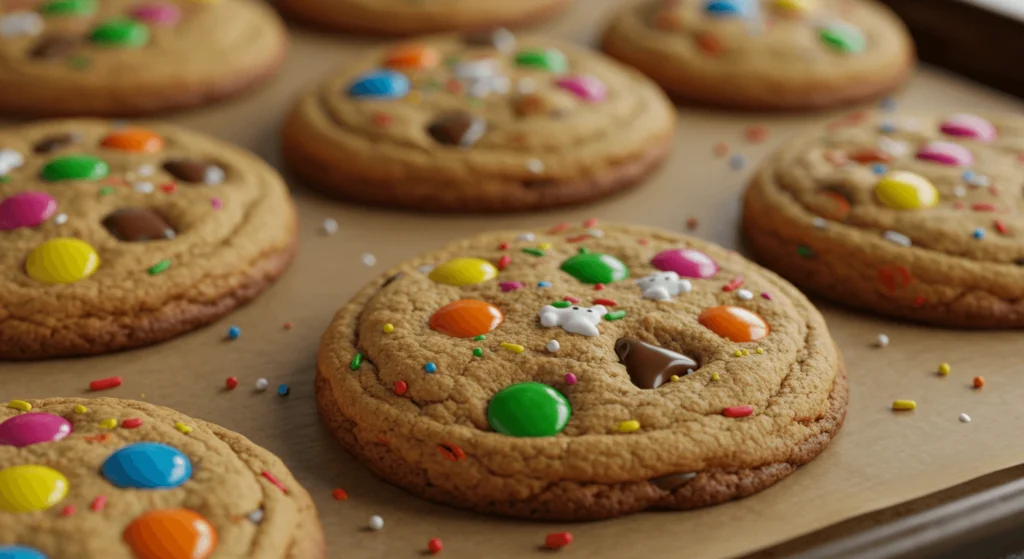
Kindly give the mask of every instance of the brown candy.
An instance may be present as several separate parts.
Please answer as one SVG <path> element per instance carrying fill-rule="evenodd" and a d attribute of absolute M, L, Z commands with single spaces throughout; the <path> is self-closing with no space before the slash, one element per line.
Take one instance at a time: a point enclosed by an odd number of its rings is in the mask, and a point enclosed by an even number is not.
<path fill-rule="evenodd" d="M 140 207 L 119 209 L 108 216 L 103 221 L 104 227 L 117 239 L 127 242 L 140 242 L 173 239 L 176 235 L 174 228 L 158 213 L 150 208 Z"/>
<path fill-rule="evenodd" d="M 64 57 L 72 52 L 78 45 L 80 41 L 76 38 L 61 36 L 50 36 L 42 38 L 29 53 L 30 57 L 41 59 L 51 59 Z"/>
<path fill-rule="evenodd" d="M 477 142 L 486 131 L 487 125 L 484 119 L 464 111 L 456 111 L 442 114 L 428 128 L 428 133 L 441 144 L 467 147 Z"/>
<path fill-rule="evenodd" d="M 669 381 L 673 375 L 682 377 L 698 367 L 697 362 L 691 358 L 681 354 L 631 338 L 622 338 L 615 343 L 615 351 L 620 360 L 625 366 L 633 384 L 644 389 L 653 389 Z"/>
<path fill-rule="evenodd" d="M 35 144 L 33 149 L 36 154 L 46 154 L 79 142 L 82 139 L 80 134 L 72 133 L 65 133 L 48 136 L 39 141 Z"/>
<path fill-rule="evenodd" d="M 225 178 L 225 173 L 223 169 L 217 165 L 207 161 L 195 159 L 181 159 L 166 162 L 163 167 L 166 171 L 179 180 L 188 183 L 214 185 L 222 183 Z"/>

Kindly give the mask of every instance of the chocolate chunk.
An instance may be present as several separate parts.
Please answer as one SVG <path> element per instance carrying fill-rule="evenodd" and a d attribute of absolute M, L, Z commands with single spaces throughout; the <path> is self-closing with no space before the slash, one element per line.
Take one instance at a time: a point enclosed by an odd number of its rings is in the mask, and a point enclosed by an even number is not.
<path fill-rule="evenodd" d="M 214 185 L 222 183 L 225 179 L 225 172 L 221 167 L 213 163 L 207 161 L 195 159 L 181 159 L 166 162 L 163 167 L 166 171 L 178 179 L 188 183 Z"/>
<path fill-rule="evenodd" d="M 691 358 L 681 354 L 631 338 L 624 338 L 617 341 L 615 345 L 615 351 L 621 361 L 625 366 L 633 384 L 643 389 L 653 389 L 669 381 L 673 375 L 684 377 L 698 367 L 697 362 Z"/>
<path fill-rule="evenodd" d="M 80 42 L 78 39 L 64 36 L 49 36 L 41 39 L 29 53 L 30 57 L 40 59 L 52 59 L 64 57 L 72 52 L 77 47 Z"/>
<path fill-rule="evenodd" d="M 119 240 L 129 242 L 140 242 L 172 239 L 177 235 L 172 226 L 159 214 L 150 208 L 138 207 L 119 209 L 108 216 L 103 221 L 104 227 Z"/>
<path fill-rule="evenodd" d="M 74 133 L 65 133 L 63 134 L 57 134 L 46 137 L 36 143 L 33 149 L 36 154 L 46 154 L 79 142 L 83 139 L 80 134 Z"/>
<path fill-rule="evenodd" d="M 483 135 L 487 129 L 486 121 L 470 113 L 462 111 L 456 111 L 443 114 L 434 121 L 428 128 L 428 132 L 434 139 L 443 144 L 467 147 L 477 142 Z"/>
<path fill-rule="evenodd" d="M 514 34 L 506 29 L 499 28 L 468 33 L 463 36 L 464 43 L 469 46 L 493 48 L 506 53 L 512 52 L 516 47 L 516 39 Z"/>
<path fill-rule="evenodd" d="M 663 490 L 671 492 L 684 486 L 698 476 L 694 471 L 687 473 L 671 474 L 648 480 L 654 485 Z"/>

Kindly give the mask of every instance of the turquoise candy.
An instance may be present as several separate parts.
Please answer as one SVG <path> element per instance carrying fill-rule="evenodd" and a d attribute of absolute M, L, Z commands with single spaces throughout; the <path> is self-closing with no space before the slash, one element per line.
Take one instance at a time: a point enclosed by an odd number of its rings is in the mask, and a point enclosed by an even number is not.
<path fill-rule="evenodd" d="M 518 66 L 534 68 L 556 73 L 562 73 L 567 70 L 568 64 L 566 57 L 562 52 L 556 49 L 551 48 L 547 49 L 528 49 L 520 51 L 515 57 L 515 61 Z"/>
<path fill-rule="evenodd" d="M 68 155 L 51 160 L 42 168 L 41 173 L 42 178 L 51 182 L 70 180 L 99 180 L 105 178 L 109 172 L 109 166 L 103 160 L 91 155 Z"/>
<path fill-rule="evenodd" d="M 379 70 L 364 74 L 358 78 L 350 86 L 348 92 L 350 96 L 389 99 L 399 99 L 404 97 L 408 94 L 410 87 L 409 79 L 402 73 L 390 70 Z"/>
<path fill-rule="evenodd" d="M 851 54 L 862 52 L 866 47 L 866 40 L 859 28 L 845 23 L 837 23 L 823 28 L 820 32 L 820 38 L 827 45 L 840 52 Z"/>
<path fill-rule="evenodd" d="M 114 452 L 101 467 L 101 473 L 110 483 L 120 488 L 139 489 L 171 489 L 179 486 L 192 477 L 192 464 L 185 455 L 175 448 L 165 444 L 149 442 L 141 442 L 129 445 Z"/>
<path fill-rule="evenodd" d="M 572 414 L 571 407 L 566 397 L 550 386 L 535 382 L 525 382 L 506 387 L 497 393 L 489 402 L 487 413 L 489 425 L 496 431 L 506 435 L 518 437 L 544 437 L 556 435 L 564 429 Z"/>
<path fill-rule="evenodd" d="M 581 249 L 580 253 L 566 260 L 561 266 L 561 270 L 571 275 L 581 282 L 588 284 L 594 284 L 601 283 L 605 284 L 626 279 L 629 275 L 629 270 L 625 264 L 616 258 L 610 255 L 586 252 L 585 249 Z"/>

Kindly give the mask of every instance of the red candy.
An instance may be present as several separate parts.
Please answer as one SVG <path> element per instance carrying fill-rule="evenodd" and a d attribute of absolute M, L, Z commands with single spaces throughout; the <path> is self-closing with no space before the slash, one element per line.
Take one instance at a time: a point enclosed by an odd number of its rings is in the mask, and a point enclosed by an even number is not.
<path fill-rule="evenodd" d="M 428 541 L 428 551 L 432 554 L 436 554 L 443 550 L 443 545 L 441 540 L 437 538 L 434 538 Z"/>
<path fill-rule="evenodd" d="M 122 378 L 118 376 L 111 377 L 90 382 L 90 391 L 99 391 L 119 387 L 122 383 Z"/>
<path fill-rule="evenodd" d="M 349 497 L 346 491 L 340 488 L 336 488 L 332 493 L 333 498 L 338 501 L 345 500 Z"/>
<path fill-rule="evenodd" d="M 394 383 L 394 391 L 397 395 L 401 396 L 407 393 L 408 387 L 406 382 L 399 380 Z"/>
<path fill-rule="evenodd" d="M 505 254 L 497 261 L 497 267 L 500 271 L 506 269 L 511 262 L 511 255 Z"/>
<path fill-rule="evenodd" d="M 143 424 L 143 420 L 140 418 L 127 418 L 122 423 L 122 428 L 133 429 L 138 427 Z"/>
<path fill-rule="evenodd" d="M 239 382 L 237 378 L 233 376 L 227 378 L 225 385 L 228 390 L 232 390 L 237 387 Z"/>
<path fill-rule="evenodd" d="M 546 536 L 545 545 L 548 549 L 560 549 L 572 543 L 573 537 L 571 533 L 567 532 L 561 532 L 559 533 L 553 533 Z"/>
<path fill-rule="evenodd" d="M 752 414 L 753 410 L 752 406 L 734 406 L 725 408 L 722 413 L 725 417 L 734 418 L 739 418 L 746 417 Z"/>

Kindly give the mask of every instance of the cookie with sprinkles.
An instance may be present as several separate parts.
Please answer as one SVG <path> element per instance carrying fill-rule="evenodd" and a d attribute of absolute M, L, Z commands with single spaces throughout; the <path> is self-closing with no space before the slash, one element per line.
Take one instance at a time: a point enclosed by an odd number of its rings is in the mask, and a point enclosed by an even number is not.
<path fill-rule="evenodd" d="M 603 35 L 603 49 L 609 54 L 636 67 L 654 79 L 676 100 L 733 108 L 763 110 L 793 110 L 823 108 L 862 101 L 880 95 L 897 87 L 911 72 L 915 62 L 914 46 L 906 28 L 893 12 L 874 0 L 646 0 L 623 9 L 613 20 Z"/>
<path fill-rule="evenodd" d="M 238 93 L 268 79 L 283 61 L 287 44 L 286 29 L 274 11 L 264 2 L 236 0 L 21 0 L 5 10 L 0 9 L 0 112 L 19 115 L 56 116 L 140 116 L 200 105 Z"/>
<path fill-rule="evenodd" d="M 108 398 L 95 399 L 55 398 L 40 400 L 15 400 L 0 408 L 0 558 L 39 559 L 66 557 L 117 559 L 205 559 L 209 557 L 246 557 L 265 559 L 312 559 L 325 557 L 323 534 L 313 501 L 277 457 L 238 434 L 166 408 L 141 402 Z"/>
<path fill-rule="evenodd" d="M 340 442 L 379 476 L 428 499 L 489 513 L 540 519 L 577 520 L 606 518 L 652 508 L 685 509 L 716 504 L 760 491 L 792 473 L 823 450 L 842 425 L 847 402 L 847 383 L 842 361 L 821 315 L 793 286 L 733 252 L 691 237 L 639 226 L 590 224 L 580 228 L 559 227 L 545 233 L 495 232 L 464 240 L 408 261 L 380 276 L 343 307 L 325 333 L 319 352 L 316 391 L 320 413 Z"/>
<path fill-rule="evenodd" d="M 198 133 L 159 123 L 124 124 L 85 119 L 41 121 L 0 130 L 0 359 L 29 359 L 102 353 L 156 343 L 200 327 L 215 320 L 258 295 L 286 269 L 297 247 L 297 220 L 284 180 L 268 165 L 250 153 Z"/>
<path fill-rule="evenodd" d="M 642 75 L 590 50 L 546 39 L 516 37 L 503 29 L 468 35 L 432 37 L 377 50 L 330 77 L 300 99 L 286 123 L 283 140 L 286 161 L 298 176 L 318 189 L 359 202 L 434 211 L 520 211 L 542 209 L 601 198 L 638 183 L 662 162 L 670 147 L 675 124 L 674 110 L 661 91 Z"/>
<path fill-rule="evenodd" d="M 858 114 L 789 142 L 762 165 L 745 196 L 744 228 L 749 245 L 762 262 L 800 286 L 842 303 L 890 316 L 949 327 L 996 328 L 1024 327 L 1024 211 L 1021 202 L 1021 185 L 1024 178 L 1024 119 L 1010 115 L 981 115 L 945 112 L 925 115 Z"/>
<path fill-rule="evenodd" d="M 318 27 L 342 31 L 382 35 L 417 35 L 447 31 L 475 30 L 498 26 L 513 26 L 538 22 L 555 15 L 573 0 L 521 0 L 514 2 L 497 2 L 490 0 L 278 0 L 276 4 L 279 10 L 290 18 Z"/>

